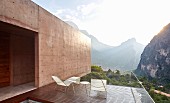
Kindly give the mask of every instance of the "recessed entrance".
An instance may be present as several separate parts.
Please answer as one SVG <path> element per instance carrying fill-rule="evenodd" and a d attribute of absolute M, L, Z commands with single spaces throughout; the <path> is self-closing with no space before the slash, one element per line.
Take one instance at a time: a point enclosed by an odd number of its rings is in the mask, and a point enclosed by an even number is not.
<path fill-rule="evenodd" d="M 10 77 L 9 62 L 9 35 L 5 35 L 1 33 L 0 36 L 0 87 L 9 86 L 10 84 Z"/>
<path fill-rule="evenodd" d="M 35 51 L 35 44 L 36 38 L 37 33 L 26 29 L 22 28 L 9 24 L 2 22 L 0 22 L 0 88 L 8 86 L 18 85 L 26 83 L 33 82 L 35 85 L 35 58 L 36 60 Z"/>

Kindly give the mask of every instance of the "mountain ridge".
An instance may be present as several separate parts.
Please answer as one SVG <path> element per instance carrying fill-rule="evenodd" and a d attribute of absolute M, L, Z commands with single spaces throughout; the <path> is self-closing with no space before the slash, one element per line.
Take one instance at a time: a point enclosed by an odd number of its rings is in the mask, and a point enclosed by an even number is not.
<path fill-rule="evenodd" d="M 136 69 L 140 59 L 140 56 L 145 46 L 137 42 L 135 38 L 128 39 L 128 40 L 122 43 L 118 46 L 111 46 L 103 43 L 99 41 L 98 40 L 97 38 L 92 35 L 91 35 L 85 30 L 80 30 L 80 32 L 81 32 L 90 38 L 91 38 L 91 57 L 92 65 L 99 65 L 103 67 L 101 68 L 107 69 L 105 70 L 110 69 L 115 70 L 113 69 L 126 70 L 132 70 Z M 78 26 L 76 26 L 76 24 L 69 22 L 69 26 L 70 25 L 73 27 L 78 28 Z"/>

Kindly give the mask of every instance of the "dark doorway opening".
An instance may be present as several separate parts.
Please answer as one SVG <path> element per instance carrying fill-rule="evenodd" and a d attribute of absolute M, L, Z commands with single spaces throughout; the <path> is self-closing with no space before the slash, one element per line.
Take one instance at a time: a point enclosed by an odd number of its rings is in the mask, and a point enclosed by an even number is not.
<path fill-rule="evenodd" d="M 36 60 L 35 51 L 35 38 L 37 34 L 36 32 L 12 25 L 7 23 L 1 22 L 0 23 L 0 88 L 2 87 L 9 86 L 18 85 L 26 83 L 33 82 L 35 86 L 35 58 Z"/>
<path fill-rule="evenodd" d="M 9 35 L 0 34 L 0 87 L 9 86 L 10 84 L 10 77 L 9 62 L 10 62 L 9 55 L 9 44 L 10 40 Z"/>

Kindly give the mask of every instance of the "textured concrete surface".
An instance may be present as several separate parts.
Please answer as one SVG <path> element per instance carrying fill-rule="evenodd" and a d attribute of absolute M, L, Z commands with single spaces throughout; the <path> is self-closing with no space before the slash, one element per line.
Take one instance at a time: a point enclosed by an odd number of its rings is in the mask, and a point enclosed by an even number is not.
<path fill-rule="evenodd" d="M 1 0 L 0 3 L 0 22 L 3 22 L 11 24 L 11 25 L 6 28 L 2 29 L 6 32 L 12 33 L 10 34 L 12 35 L 18 32 L 29 35 L 32 35 L 32 31 L 34 34 L 35 41 L 33 41 L 35 45 L 35 58 L 34 56 L 35 62 L 34 68 L 35 70 L 35 84 L 38 88 L 39 87 L 46 85 L 53 82 L 51 77 L 52 75 L 56 75 L 63 79 L 65 79 L 71 76 L 77 75 L 80 74 L 88 73 L 90 72 L 91 60 L 91 50 L 90 52 L 91 44 L 91 40 L 86 36 L 79 31 L 73 28 L 64 22 L 47 11 L 34 3 L 30 0 Z M 13 25 L 18 26 L 17 31 L 13 26 Z M 24 32 L 24 30 L 19 29 L 24 28 L 26 32 Z M 20 78 L 24 77 L 23 76 L 22 77 L 20 73 Z M 17 71 L 15 67 L 16 72 L 20 70 L 18 69 Z M 16 61 L 19 61 L 23 58 L 19 58 L 21 59 Z M 22 64 L 20 63 L 20 65 L 24 65 Z M 24 46 L 24 41 L 23 44 Z M 12 66 L 12 61 L 11 64 Z"/>
<path fill-rule="evenodd" d="M 90 57 L 90 46 L 91 40 L 90 42 L 89 38 L 82 34 L 78 31 L 74 29 L 70 26 L 57 18 L 42 8 L 39 8 L 39 44 L 40 48 L 39 55 L 39 74 L 40 86 L 48 84 L 49 82 L 51 83 L 53 82 L 51 78 L 52 75 L 57 75 L 61 78 L 64 79 L 69 77 L 72 76 L 90 71 L 90 64 L 91 66 Z"/>
<path fill-rule="evenodd" d="M 8 23 L 16 25 L 16 24 L 21 27 L 22 27 L 36 31 L 38 30 L 38 5 L 36 5 L 32 2 L 29 0 L 1 0 L 0 3 L 0 20 Z"/>

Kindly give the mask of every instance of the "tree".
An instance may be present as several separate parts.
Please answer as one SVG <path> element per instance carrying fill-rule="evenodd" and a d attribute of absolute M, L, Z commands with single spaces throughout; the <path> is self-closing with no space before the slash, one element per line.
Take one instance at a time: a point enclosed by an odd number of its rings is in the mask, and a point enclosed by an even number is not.
<path fill-rule="evenodd" d="M 116 74 L 120 74 L 120 71 L 118 70 L 116 70 Z"/>
<path fill-rule="evenodd" d="M 106 73 L 106 76 L 109 78 L 113 78 L 114 73 L 109 69 Z"/>

